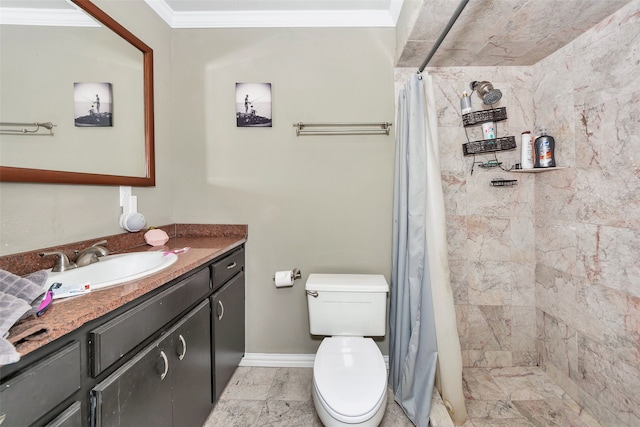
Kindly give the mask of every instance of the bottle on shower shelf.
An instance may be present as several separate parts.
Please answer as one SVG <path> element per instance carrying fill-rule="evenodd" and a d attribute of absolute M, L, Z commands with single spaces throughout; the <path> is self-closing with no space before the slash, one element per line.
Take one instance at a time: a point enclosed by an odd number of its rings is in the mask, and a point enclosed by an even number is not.
<path fill-rule="evenodd" d="M 468 95 L 466 91 L 464 91 L 460 100 L 461 110 L 462 115 L 468 114 L 472 112 L 471 98 L 470 95 Z"/>
<path fill-rule="evenodd" d="M 521 165 L 522 169 L 530 169 L 534 167 L 533 151 L 533 143 L 531 133 L 530 131 L 526 131 L 521 134 Z"/>
<path fill-rule="evenodd" d="M 556 166 L 554 157 L 555 141 L 553 137 L 547 134 L 546 128 L 540 128 L 541 135 L 536 138 L 534 145 L 535 154 L 534 167 L 539 168 L 555 167 Z"/>

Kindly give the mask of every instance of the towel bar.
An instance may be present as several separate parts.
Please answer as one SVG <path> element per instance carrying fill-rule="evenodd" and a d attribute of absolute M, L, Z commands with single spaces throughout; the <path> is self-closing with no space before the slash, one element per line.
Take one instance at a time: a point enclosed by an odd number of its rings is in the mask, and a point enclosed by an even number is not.
<path fill-rule="evenodd" d="M 392 123 L 388 122 L 362 123 L 355 122 L 351 123 L 331 123 L 327 122 L 323 123 L 307 123 L 300 122 L 292 124 L 296 129 L 296 136 L 317 135 L 369 135 L 380 134 L 389 135 Z M 307 128 L 317 128 L 315 129 L 305 129 Z"/>
<path fill-rule="evenodd" d="M 0 134 L 28 135 L 49 135 L 53 136 L 53 129 L 56 125 L 50 122 L 36 122 L 30 123 L 24 122 L 0 122 L 0 128 L 7 127 L 22 127 L 19 129 L 0 129 Z M 41 128 L 46 128 L 49 132 L 47 133 L 39 133 Z M 34 129 L 28 129 L 30 128 L 36 128 Z"/>

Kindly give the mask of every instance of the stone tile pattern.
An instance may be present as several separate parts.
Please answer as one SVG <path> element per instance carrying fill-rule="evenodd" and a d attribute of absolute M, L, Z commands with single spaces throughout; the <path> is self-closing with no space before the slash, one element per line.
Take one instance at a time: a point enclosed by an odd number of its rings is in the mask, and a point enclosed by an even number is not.
<path fill-rule="evenodd" d="M 637 77 L 640 60 L 640 0 L 633 1 L 554 54 L 530 67 L 482 67 L 428 68 L 434 82 L 439 124 L 440 154 L 449 243 L 449 262 L 464 366 L 478 368 L 542 366 L 576 402 L 605 426 L 640 426 L 640 234 L 640 88 Z M 461 127 L 459 97 L 472 80 L 488 80 L 504 93 L 499 105 L 507 108 L 508 120 L 497 123 L 498 136 L 515 135 L 519 145 L 520 133 L 542 124 L 556 140 L 556 163 L 569 169 L 537 174 L 513 174 L 497 169 L 471 169 L 474 157 L 463 157 L 461 143 L 482 139 L 478 129 Z M 506 168 L 519 161 L 520 149 L 496 154 Z M 515 187 L 494 188 L 488 184 L 494 178 L 518 179 Z M 415 69 L 400 68 L 396 70 L 396 90 Z M 483 108 L 478 96 L 472 95 L 474 111 Z M 494 158 L 491 154 L 476 157 L 483 162 Z"/>
<path fill-rule="evenodd" d="M 460 66 L 471 64 L 482 66 L 511 66 L 532 65 L 573 40 L 578 36 L 627 3 L 630 0 L 534 0 L 474 0 L 469 2 L 430 62 L 431 67 Z M 417 67 L 422 64 L 459 4 L 460 0 L 429 0 L 422 3 L 407 41 L 400 56 L 398 65 L 402 67 Z"/>
<path fill-rule="evenodd" d="M 482 139 L 480 126 L 466 128 L 462 126 L 459 97 L 472 80 L 488 80 L 504 92 L 499 105 L 507 108 L 508 119 L 497 123 L 498 136 L 517 135 L 518 140 L 522 131 L 532 130 L 534 121 L 530 69 L 526 67 L 466 67 L 462 68 L 433 68 L 428 71 L 433 78 L 439 122 L 440 158 L 447 224 L 449 265 L 464 367 L 485 367 L 535 366 L 538 361 L 535 342 L 536 335 L 535 280 L 535 251 L 534 190 L 535 176 L 531 174 L 511 174 L 500 169 L 483 169 L 476 166 L 471 174 L 474 156 L 463 156 L 462 143 Z M 519 161 L 519 149 L 497 153 L 497 157 L 506 169 Z M 518 185 L 510 187 L 492 187 L 489 182 L 495 178 L 518 179 Z M 396 69 L 396 81 L 399 86 L 416 69 Z M 475 94 L 472 100 L 474 110 L 482 109 L 481 101 Z M 476 162 L 495 159 L 493 154 L 475 157 Z"/>
<path fill-rule="evenodd" d="M 464 391 L 469 416 L 463 427 L 550 427 L 554 426 L 599 427 L 599 423 L 590 415 L 585 412 L 539 367 L 515 367 L 511 368 L 465 368 L 463 373 Z M 203 427 L 230 426 L 246 426 L 319 427 L 323 424 L 316 415 L 311 396 L 312 368 L 285 368 L 239 367 L 236 371 L 205 423 Z M 388 401 L 381 427 L 409 427 L 414 425 L 406 418 L 401 408 L 392 400 L 391 390 L 388 390 Z M 436 392 L 435 392 L 430 420 L 433 427 L 454 427 Z"/>
<path fill-rule="evenodd" d="M 322 427 L 323 425 L 315 411 L 312 398 L 312 368 L 277 368 L 255 367 L 238 367 L 203 427 L 234 426 L 243 426 Z M 401 409 L 393 400 L 392 393 L 389 389 L 387 407 L 380 427 L 409 427 L 413 426 Z"/>
<path fill-rule="evenodd" d="M 586 412 L 557 385 L 550 378 L 544 371 L 537 367 L 513 367 L 511 368 L 464 368 L 463 373 L 463 384 L 468 414 L 468 418 L 463 427 L 545 427 L 556 426 L 597 427 L 601 425 L 591 415 Z"/>
<path fill-rule="evenodd" d="M 542 174 L 537 178 L 535 192 L 536 302 L 537 346 L 541 364 L 576 401 L 596 415 L 604 426 L 640 426 L 640 106 L 640 84 L 638 79 L 640 58 L 640 1 L 634 0 L 629 5 L 600 23 L 560 51 L 532 67 L 536 121 L 552 127 L 557 144 L 556 155 L 560 163 L 572 168 L 551 174 Z"/>

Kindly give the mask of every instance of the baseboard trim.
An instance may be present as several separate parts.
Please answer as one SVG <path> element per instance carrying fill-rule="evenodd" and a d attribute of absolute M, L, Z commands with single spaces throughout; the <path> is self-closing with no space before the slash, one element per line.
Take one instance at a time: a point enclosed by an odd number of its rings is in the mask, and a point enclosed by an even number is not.
<path fill-rule="evenodd" d="M 264 353 L 246 353 L 238 366 L 251 367 L 297 367 L 312 368 L 315 360 L 315 354 L 286 354 Z M 387 355 L 382 355 L 388 370 L 389 358 Z"/>
<path fill-rule="evenodd" d="M 246 353 L 238 366 L 257 367 L 305 367 L 312 368 L 315 358 L 315 354 L 284 354 L 262 353 Z"/>

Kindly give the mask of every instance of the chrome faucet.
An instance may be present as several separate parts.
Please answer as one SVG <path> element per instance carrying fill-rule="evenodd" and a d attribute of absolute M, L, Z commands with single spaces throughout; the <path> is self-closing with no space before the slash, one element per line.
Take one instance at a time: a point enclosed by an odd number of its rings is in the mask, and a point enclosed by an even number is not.
<path fill-rule="evenodd" d="M 110 253 L 103 245 L 107 243 L 107 240 L 101 240 L 84 249 L 80 251 L 75 251 L 76 255 L 75 264 L 79 267 L 85 266 L 99 261 L 99 257 L 106 256 Z"/>
<path fill-rule="evenodd" d="M 69 259 L 65 253 L 58 251 L 53 251 L 51 252 L 43 252 L 38 255 L 42 257 L 54 255 L 59 257 L 58 258 L 51 272 L 61 272 L 76 268 L 78 266 L 74 263 L 69 261 Z"/>

